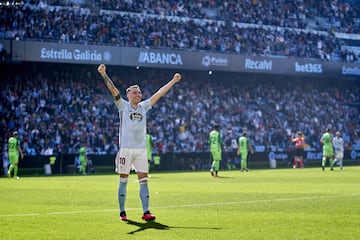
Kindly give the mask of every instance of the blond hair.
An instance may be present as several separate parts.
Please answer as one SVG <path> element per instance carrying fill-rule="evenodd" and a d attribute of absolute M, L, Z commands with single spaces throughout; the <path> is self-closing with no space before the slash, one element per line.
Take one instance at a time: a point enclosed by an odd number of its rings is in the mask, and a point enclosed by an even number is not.
<path fill-rule="evenodd" d="M 141 91 L 139 86 L 137 85 L 131 85 L 133 86 L 129 86 L 126 90 L 126 94 L 127 93 L 132 90 L 135 89 L 139 89 L 137 90 Z"/>

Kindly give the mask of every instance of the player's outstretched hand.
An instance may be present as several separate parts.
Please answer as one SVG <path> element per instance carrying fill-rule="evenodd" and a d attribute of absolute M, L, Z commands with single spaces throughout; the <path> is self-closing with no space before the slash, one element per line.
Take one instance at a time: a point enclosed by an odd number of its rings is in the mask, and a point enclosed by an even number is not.
<path fill-rule="evenodd" d="M 179 82 L 181 79 L 181 75 L 179 73 L 175 73 L 173 79 L 174 80 L 177 82 Z"/>
<path fill-rule="evenodd" d="M 97 70 L 98 70 L 98 72 L 102 75 L 106 73 L 106 66 L 104 64 L 100 64 Z"/>

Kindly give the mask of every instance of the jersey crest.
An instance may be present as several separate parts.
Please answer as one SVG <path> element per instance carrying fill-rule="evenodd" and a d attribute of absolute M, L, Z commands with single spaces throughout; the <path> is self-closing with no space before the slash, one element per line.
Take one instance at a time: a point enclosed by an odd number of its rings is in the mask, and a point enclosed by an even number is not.
<path fill-rule="evenodd" d="M 142 114 L 141 114 L 137 112 L 132 112 L 134 113 L 130 113 L 130 119 L 135 122 L 141 122 L 143 118 Z"/>

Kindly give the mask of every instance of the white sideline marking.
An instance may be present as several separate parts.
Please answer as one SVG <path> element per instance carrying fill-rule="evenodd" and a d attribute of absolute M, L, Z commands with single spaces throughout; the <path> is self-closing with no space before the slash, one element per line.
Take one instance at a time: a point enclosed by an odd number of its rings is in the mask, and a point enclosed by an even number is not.
<path fill-rule="evenodd" d="M 249 200 L 245 200 L 233 202 L 227 202 L 205 203 L 193 204 L 174 206 L 168 206 L 152 207 L 152 209 L 166 209 L 181 208 L 198 207 L 209 206 L 226 205 L 230 205 L 258 203 L 263 203 L 282 202 L 286 201 L 305 200 L 321 199 L 334 198 L 343 198 L 350 197 L 359 196 L 360 194 L 347 194 L 343 195 L 339 195 L 317 196 L 308 197 L 294 198 L 287 198 L 269 199 Z M 60 215 L 81 214 L 94 213 L 111 212 L 115 212 L 119 209 L 105 209 L 103 210 L 91 210 L 77 211 L 55 212 L 40 213 L 18 214 L 6 214 L 0 215 L 0 217 L 29 217 L 33 216 L 52 215 Z M 141 208 L 127 208 L 127 211 L 137 210 L 141 210 Z"/>
<path fill-rule="evenodd" d="M 0 215 L 0 217 L 21 217 L 26 216 L 24 217 L 33 216 L 38 216 L 42 214 L 34 213 L 30 213 L 32 214 L 8 214 Z"/>
<path fill-rule="evenodd" d="M 250 200 L 245 200 L 234 202 L 209 203 L 197 204 L 193 204 L 178 206 L 156 207 L 159 208 L 167 208 L 196 207 L 208 206 L 225 205 L 232 205 L 248 203 L 253 203 L 282 202 L 286 201 L 303 200 L 323 199 L 334 198 L 341 198 L 357 196 L 360 194 L 348 194 L 346 195 L 340 195 L 320 196 L 308 197 L 292 198 L 288 198 L 270 199 Z"/>

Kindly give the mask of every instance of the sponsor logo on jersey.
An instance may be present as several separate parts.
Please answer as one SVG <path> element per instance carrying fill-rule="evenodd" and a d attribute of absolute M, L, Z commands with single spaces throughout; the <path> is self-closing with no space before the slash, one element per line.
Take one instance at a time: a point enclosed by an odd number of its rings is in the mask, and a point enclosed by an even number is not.
<path fill-rule="evenodd" d="M 135 122 L 140 122 L 143 118 L 143 117 L 140 113 L 134 112 L 135 113 L 130 113 L 130 119 Z"/>

